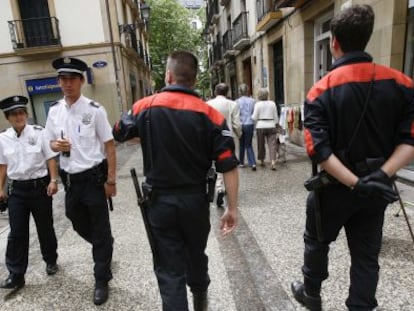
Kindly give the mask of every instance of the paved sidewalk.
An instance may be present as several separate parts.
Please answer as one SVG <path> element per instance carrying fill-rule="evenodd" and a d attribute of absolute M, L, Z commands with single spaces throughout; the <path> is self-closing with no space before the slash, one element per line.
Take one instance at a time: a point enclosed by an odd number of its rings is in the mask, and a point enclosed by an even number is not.
<path fill-rule="evenodd" d="M 288 144 L 288 160 L 286 164 L 279 164 L 276 171 L 271 171 L 268 162 L 266 168 L 258 167 L 256 173 L 247 168 L 240 169 L 240 194 L 239 198 L 240 222 L 238 229 L 233 235 L 224 238 L 219 235 L 218 224 L 222 210 L 212 205 L 210 209 L 212 228 L 207 249 L 212 282 L 209 290 L 210 310 L 225 311 L 277 311 L 304 310 L 292 297 L 289 287 L 291 281 L 301 278 L 300 268 L 303 260 L 303 234 L 305 218 L 305 202 L 307 193 L 302 183 L 310 174 L 310 165 L 303 148 Z M 114 310 L 156 311 L 162 309 L 156 281 L 152 268 L 152 259 L 129 171 L 133 166 L 141 180 L 143 170 L 139 145 L 125 145 L 118 146 L 118 193 L 114 200 L 114 210 L 111 214 L 112 231 L 115 238 L 113 262 L 114 279 L 110 283 L 110 297 L 107 303 L 98 307 L 93 304 L 92 297 L 94 283 L 91 247 L 76 234 L 64 214 L 62 188 L 54 199 L 55 228 L 57 232 L 60 271 L 54 276 L 47 276 L 40 253 L 35 228 L 31 226 L 29 267 L 26 276 L 26 285 L 17 295 L 6 301 L 2 301 L 4 291 L 0 290 L 0 310 L 11 311 L 31 310 L 35 311 Z M 384 231 L 384 243 L 380 257 L 381 271 L 377 297 L 382 311 L 414 311 L 414 246 L 408 234 L 407 227 L 402 216 L 398 218 L 393 216 L 399 205 L 393 204 L 387 210 Z M 335 243 L 331 245 L 329 269 L 330 277 L 323 285 L 323 302 L 325 311 L 345 311 L 344 303 L 348 290 L 349 258 L 345 236 L 342 232 Z M 4 263 L 4 256 L 8 230 L 0 232 L 0 279 L 8 275 Z M 414 218 L 413 208 L 406 208 L 412 223 Z M 402 196 L 412 193 L 409 189 L 403 189 Z"/>

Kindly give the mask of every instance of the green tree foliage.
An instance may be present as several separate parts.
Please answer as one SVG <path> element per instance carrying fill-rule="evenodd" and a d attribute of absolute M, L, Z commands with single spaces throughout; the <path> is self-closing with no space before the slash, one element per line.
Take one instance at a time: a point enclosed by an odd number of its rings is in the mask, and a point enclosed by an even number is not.
<path fill-rule="evenodd" d="M 175 0 L 150 0 L 148 2 L 151 8 L 149 35 L 149 46 L 152 63 L 152 78 L 155 84 L 156 91 L 165 85 L 164 80 L 166 60 L 168 55 L 173 51 L 180 50 L 188 50 L 194 53 L 200 58 L 202 51 L 205 47 L 201 37 L 202 29 L 194 29 L 191 22 L 193 16 L 200 13 L 186 9 Z"/>

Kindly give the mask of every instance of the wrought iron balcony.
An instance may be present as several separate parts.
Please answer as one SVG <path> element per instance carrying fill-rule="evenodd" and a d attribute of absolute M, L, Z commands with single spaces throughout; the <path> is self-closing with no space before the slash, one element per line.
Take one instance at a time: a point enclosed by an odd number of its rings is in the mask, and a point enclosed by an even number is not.
<path fill-rule="evenodd" d="M 258 23 L 256 27 L 256 31 L 265 31 L 269 29 L 275 25 L 286 16 L 295 9 L 299 7 L 309 0 L 257 0 L 257 9 Z"/>
<path fill-rule="evenodd" d="M 33 18 L 18 20 L 8 21 L 9 30 L 13 49 L 17 51 L 22 50 L 30 50 L 27 52 L 33 53 L 40 47 L 45 48 L 52 51 L 61 49 L 61 41 L 59 29 L 59 20 L 55 17 L 46 17 L 44 18 Z M 40 49 L 41 52 L 44 52 L 44 49 Z"/>
<path fill-rule="evenodd" d="M 221 65 L 224 63 L 222 51 L 222 46 L 221 42 L 214 42 L 212 47 L 213 53 L 212 64 L 215 65 Z"/>
<path fill-rule="evenodd" d="M 219 9 L 218 0 L 209 0 L 207 6 L 206 5 L 207 15 L 207 25 L 217 23 L 219 19 Z"/>
<path fill-rule="evenodd" d="M 233 36 L 234 48 L 237 50 L 242 50 L 246 47 L 250 45 L 250 41 L 248 33 L 248 30 L 247 25 L 248 27 L 247 20 L 248 12 L 241 12 L 239 16 L 234 20 L 233 25 Z"/>
<path fill-rule="evenodd" d="M 224 57 L 228 57 L 234 55 L 235 55 L 236 51 L 234 48 L 233 35 L 233 29 L 230 29 L 226 31 L 223 36 L 223 55 Z"/>

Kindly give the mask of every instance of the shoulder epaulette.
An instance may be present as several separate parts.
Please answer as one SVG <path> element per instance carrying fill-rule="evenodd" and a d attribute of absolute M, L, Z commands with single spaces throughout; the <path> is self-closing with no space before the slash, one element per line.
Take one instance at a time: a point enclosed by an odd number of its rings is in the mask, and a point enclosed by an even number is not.
<path fill-rule="evenodd" d="M 99 104 L 93 101 L 92 102 L 91 100 L 90 105 L 96 108 L 99 108 L 101 106 Z"/>
<path fill-rule="evenodd" d="M 59 101 L 55 101 L 54 103 L 50 104 L 49 108 L 50 107 L 54 106 L 59 103 Z"/>
<path fill-rule="evenodd" d="M 42 126 L 38 125 L 33 125 L 33 128 L 36 130 L 43 130 L 44 128 Z"/>

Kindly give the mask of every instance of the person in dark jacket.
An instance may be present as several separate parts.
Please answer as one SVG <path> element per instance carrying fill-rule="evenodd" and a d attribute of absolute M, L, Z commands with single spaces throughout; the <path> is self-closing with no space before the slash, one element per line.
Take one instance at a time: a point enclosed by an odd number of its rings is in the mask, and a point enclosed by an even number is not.
<path fill-rule="evenodd" d="M 316 185 L 310 193 L 307 200 L 304 261 L 302 269 L 304 282 L 292 282 L 291 288 L 296 300 L 311 310 L 322 310 L 322 302 L 320 293 L 322 281 L 328 277 L 328 255 L 330 242 L 335 241 L 341 229 L 345 229 L 351 260 L 349 294 L 345 304 L 349 310 L 372 310 L 377 307 L 376 292 L 379 275 L 378 258 L 382 242 L 382 231 L 385 210 L 388 204 L 396 200 L 398 196 L 392 186 L 392 176 L 401 168 L 414 158 L 414 98 L 413 81 L 398 71 L 372 62 L 372 57 L 364 51 L 373 31 L 374 15 L 372 8 L 367 5 L 353 5 L 342 11 L 331 20 L 331 51 L 335 61 L 329 74 L 316 83 L 308 93 L 305 103 L 305 140 L 307 152 L 313 163 L 318 165 L 330 175 L 330 182 Z M 321 225 L 316 225 L 318 218 Z"/>
<path fill-rule="evenodd" d="M 206 193 L 206 176 L 214 160 L 217 172 L 222 172 L 228 199 L 228 205 L 221 219 L 221 228 L 223 235 L 234 231 L 237 223 L 238 161 L 234 153 L 235 146 L 232 135 L 222 114 L 202 100 L 193 90 L 196 80 L 198 64 L 197 58 L 191 53 L 186 51 L 177 51 L 168 56 L 165 78 L 166 86 L 160 93 L 141 99 L 134 104 L 131 111 L 122 115 L 120 120 L 114 125 L 113 131 L 115 139 L 122 142 L 139 136 L 142 148 L 147 189 L 152 189 L 147 213 L 150 231 L 153 237 L 154 251 L 154 268 L 162 298 L 163 310 L 188 310 L 186 284 L 193 294 L 194 310 L 207 310 L 207 291 L 210 281 L 208 273 L 208 258 L 205 252 L 210 229 L 209 212 L 209 204 Z"/>

